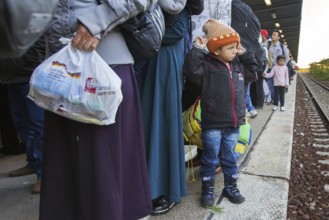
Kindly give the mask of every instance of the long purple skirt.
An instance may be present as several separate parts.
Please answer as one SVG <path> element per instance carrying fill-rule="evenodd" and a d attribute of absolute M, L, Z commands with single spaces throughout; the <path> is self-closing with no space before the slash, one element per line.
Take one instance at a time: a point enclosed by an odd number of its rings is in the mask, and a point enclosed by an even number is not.
<path fill-rule="evenodd" d="M 44 153 L 42 186 L 40 204 L 40 220 L 119 220 L 123 219 L 134 220 L 144 217 L 151 212 L 151 205 L 150 190 L 147 172 L 146 157 L 139 99 L 137 86 L 131 65 L 120 65 L 113 69 L 122 80 L 122 86 L 123 100 L 117 112 L 115 124 L 107 126 L 100 126 L 78 122 L 62 117 L 50 112 L 45 113 L 45 132 Z"/>

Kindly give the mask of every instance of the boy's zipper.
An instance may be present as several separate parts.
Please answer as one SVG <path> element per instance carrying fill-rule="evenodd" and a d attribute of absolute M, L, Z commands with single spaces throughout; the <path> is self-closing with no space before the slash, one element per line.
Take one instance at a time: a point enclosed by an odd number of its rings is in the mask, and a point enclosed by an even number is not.
<path fill-rule="evenodd" d="M 232 95 L 231 104 L 232 113 L 233 117 L 234 127 L 237 127 L 238 126 L 236 113 L 235 112 L 235 104 L 234 106 L 235 100 L 235 95 L 234 86 L 232 72 L 232 64 L 230 64 L 229 73 L 230 71 L 230 76 L 231 92 Z"/>
<path fill-rule="evenodd" d="M 235 93 L 233 79 L 233 75 L 231 69 L 232 71 L 232 64 L 227 65 L 224 61 L 220 60 L 228 69 L 230 74 L 231 93 L 232 94 L 231 105 L 231 111 L 232 111 L 234 127 L 238 127 L 237 117 L 235 111 L 234 102 L 235 104 Z"/>

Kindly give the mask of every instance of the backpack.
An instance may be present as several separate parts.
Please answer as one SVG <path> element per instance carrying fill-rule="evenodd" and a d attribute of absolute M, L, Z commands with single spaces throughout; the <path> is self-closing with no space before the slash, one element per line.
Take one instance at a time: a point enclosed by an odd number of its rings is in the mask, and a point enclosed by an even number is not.
<path fill-rule="evenodd" d="M 255 60 L 257 64 L 257 70 L 256 68 L 257 73 L 263 72 L 264 68 L 264 58 L 266 58 L 265 52 L 264 51 L 261 45 L 259 45 L 259 48 L 258 46 L 255 54 Z"/>
<path fill-rule="evenodd" d="M 58 0 L 36 0 L 32 1 L 12 0 L 0 0 L 0 33 L 1 37 L 0 46 L 0 58 L 14 58 L 23 55 L 35 42 L 42 34 L 51 20 L 57 5 Z"/>
<path fill-rule="evenodd" d="M 285 56 L 285 53 L 283 44 L 280 42 L 279 43 L 282 51 L 282 55 Z M 270 47 L 272 43 L 272 41 L 268 41 L 267 44 L 267 49 L 269 50 Z"/>
<path fill-rule="evenodd" d="M 289 60 L 286 65 L 288 68 L 289 73 L 290 75 L 293 70 L 293 68 L 290 60 Z M 282 51 L 282 55 L 285 56 L 285 52 L 283 44 L 280 42 L 279 43 Z M 272 43 L 272 41 L 268 41 L 267 48 L 269 49 Z"/>
<path fill-rule="evenodd" d="M 159 4 L 155 4 L 148 10 L 140 13 L 136 16 L 126 21 L 122 24 L 120 26 L 123 35 L 126 40 L 127 45 L 131 53 L 135 60 L 139 60 L 148 59 L 155 55 L 160 49 L 162 40 L 165 32 L 165 25 L 164 16 L 161 9 Z"/>
<path fill-rule="evenodd" d="M 267 65 L 268 65 L 269 61 L 267 58 L 266 53 L 266 49 L 262 46 L 263 53 L 262 56 L 263 69 L 261 70 L 264 71 L 265 70 Z"/>
<path fill-rule="evenodd" d="M 184 140 L 191 143 L 197 145 L 201 150 L 202 148 L 201 133 L 201 110 L 200 101 L 201 101 L 200 97 L 198 97 L 194 104 L 189 108 L 185 111 L 184 111 L 182 115 L 183 123 L 183 130 Z"/>

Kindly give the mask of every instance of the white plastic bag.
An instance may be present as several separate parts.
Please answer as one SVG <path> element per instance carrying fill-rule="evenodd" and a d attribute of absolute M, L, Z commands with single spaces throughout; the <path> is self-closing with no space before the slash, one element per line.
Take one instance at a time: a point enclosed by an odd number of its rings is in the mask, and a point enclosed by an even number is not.
<path fill-rule="evenodd" d="M 33 101 L 39 106 L 62 116 L 81 122 L 102 125 L 106 125 L 115 123 L 115 118 L 117 110 L 122 100 L 121 84 L 121 80 L 116 74 L 95 51 L 89 52 L 79 50 L 69 44 L 47 59 L 36 68 L 31 76 L 30 85 L 30 90 L 28 96 Z"/>

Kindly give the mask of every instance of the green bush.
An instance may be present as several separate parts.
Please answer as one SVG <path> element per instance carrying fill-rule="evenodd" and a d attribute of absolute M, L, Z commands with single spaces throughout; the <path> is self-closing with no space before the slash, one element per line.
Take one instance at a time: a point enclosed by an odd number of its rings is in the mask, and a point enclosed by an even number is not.
<path fill-rule="evenodd" d="M 329 81 L 329 59 L 325 59 L 319 62 L 315 62 L 310 64 L 310 73 L 313 78 L 317 80 Z"/>

